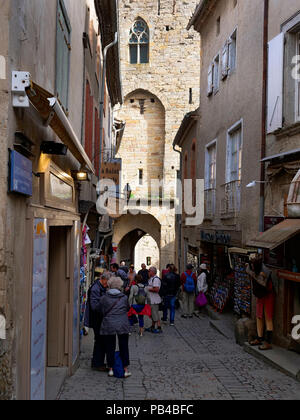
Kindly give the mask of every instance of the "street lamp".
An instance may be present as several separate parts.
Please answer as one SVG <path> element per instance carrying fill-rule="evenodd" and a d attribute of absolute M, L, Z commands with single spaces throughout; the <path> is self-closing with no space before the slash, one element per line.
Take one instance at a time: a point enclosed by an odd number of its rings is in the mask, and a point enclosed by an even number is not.
<path fill-rule="evenodd" d="M 266 181 L 253 181 L 246 186 L 248 188 L 252 188 L 256 186 L 256 184 L 264 184 L 269 182 Z"/>

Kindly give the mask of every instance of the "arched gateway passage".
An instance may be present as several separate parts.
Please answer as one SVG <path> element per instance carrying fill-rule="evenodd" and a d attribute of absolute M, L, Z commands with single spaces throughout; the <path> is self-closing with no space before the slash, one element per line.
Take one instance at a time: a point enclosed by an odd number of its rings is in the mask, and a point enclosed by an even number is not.
<path fill-rule="evenodd" d="M 153 252 L 150 248 L 147 256 L 152 257 L 151 252 L 156 255 L 158 246 L 160 252 L 161 246 L 161 225 L 155 217 L 149 214 L 142 214 L 134 215 L 128 214 L 122 216 L 115 222 L 113 242 L 118 247 L 117 256 L 118 261 L 124 260 L 126 261 L 135 263 L 135 253 L 136 247 L 142 238 L 148 235 L 152 237 L 157 245 L 157 246 L 153 247 Z M 160 269 L 159 265 L 157 268 Z"/>

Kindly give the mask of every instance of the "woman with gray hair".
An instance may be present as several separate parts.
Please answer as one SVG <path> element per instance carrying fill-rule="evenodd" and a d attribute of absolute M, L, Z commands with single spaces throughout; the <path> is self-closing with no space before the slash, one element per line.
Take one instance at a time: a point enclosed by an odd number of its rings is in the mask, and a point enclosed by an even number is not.
<path fill-rule="evenodd" d="M 108 282 L 108 293 L 100 299 L 102 313 L 103 319 L 100 331 L 100 334 L 103 338 L 109 371 L 108 376 L 113 377 L 114 375 L 113 369 L 115 361 L 116 341 L 116 336 L 118 336 L 120 355 L 124 369 L 124 377 L 127 378 L 131 376 L 131 374 L 128 370 L 128 366 L 130 365 L 129 356 L 129 337 L 130 327 L 128 317 L 128 312 L 130 308 L 127 296 L 122 292 L 123 288 L 123 280 L 118 277 L 112 277 Z"/>

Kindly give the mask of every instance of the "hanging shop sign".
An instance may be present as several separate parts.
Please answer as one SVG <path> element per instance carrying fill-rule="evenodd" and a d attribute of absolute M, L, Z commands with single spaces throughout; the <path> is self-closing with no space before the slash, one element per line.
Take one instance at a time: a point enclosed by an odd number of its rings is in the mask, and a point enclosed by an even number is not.
<path fill-rule="evenodd" d="M 34 224 L 33 266 L 32 302 L 31 340 L 31 400 L 45 400 L 45 379 L 46 359 L 47 311 L 47 290 L 48 268 L 48 234 L 47 221 L 44 219 L 35 219 Z"/>
<path fill-rule="evenodd" d="M 230 245 L 231 243 L 231 235 L 223 232 L 218 231 L 212 232 L 214 231 L 201 231 L 201 241 L 215 244 Z"/>
<path fill-rule="evenodd" d="M 116 160 L 108 162 L 102 162 L 101 165 L 101 179 L 107 179 L 111 180 L 116 184 L 114 185 L 119 185 L 119 180 L 121 169 L 121 160 L 116 159 Z"/>
<path fill-rule="evenodd" d="M 27 196 L 32 196 L 32 187 L 33 183 L 32 178 L 32 162 L 24 156 L 14 150 L 10 150 L 10 176 L 9 191 L 14 193 L 18 193 Z"/>

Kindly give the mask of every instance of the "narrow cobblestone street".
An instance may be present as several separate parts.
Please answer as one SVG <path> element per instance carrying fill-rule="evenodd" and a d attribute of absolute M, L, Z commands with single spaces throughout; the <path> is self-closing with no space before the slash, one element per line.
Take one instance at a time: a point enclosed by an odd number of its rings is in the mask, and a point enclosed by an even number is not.
<path fill-rule="evenodd" d="M 182 319 L 178 313 L 175 327 L 165 326 L 163 334 L 159 335 L 147 333 L 141 339 L 135 331 L 130 338 L 131 366 L 132 377 L 126 380 L 110 378 L 104 373 L 95 372 L 90 369 L 90 360 L 93 343 L 93 332 L 84 338 L 80 366 L 75 375 L 66 381 L 59 396 L 59 400 L 105 400 L 109 401 L 122 400 L 270 400 L 300 400 L 300 383 L 267 365 L 248 354 L 232 340 L 225 337 L 211 327 L 207 316 L 203 316 L 189 320 Z"/>

